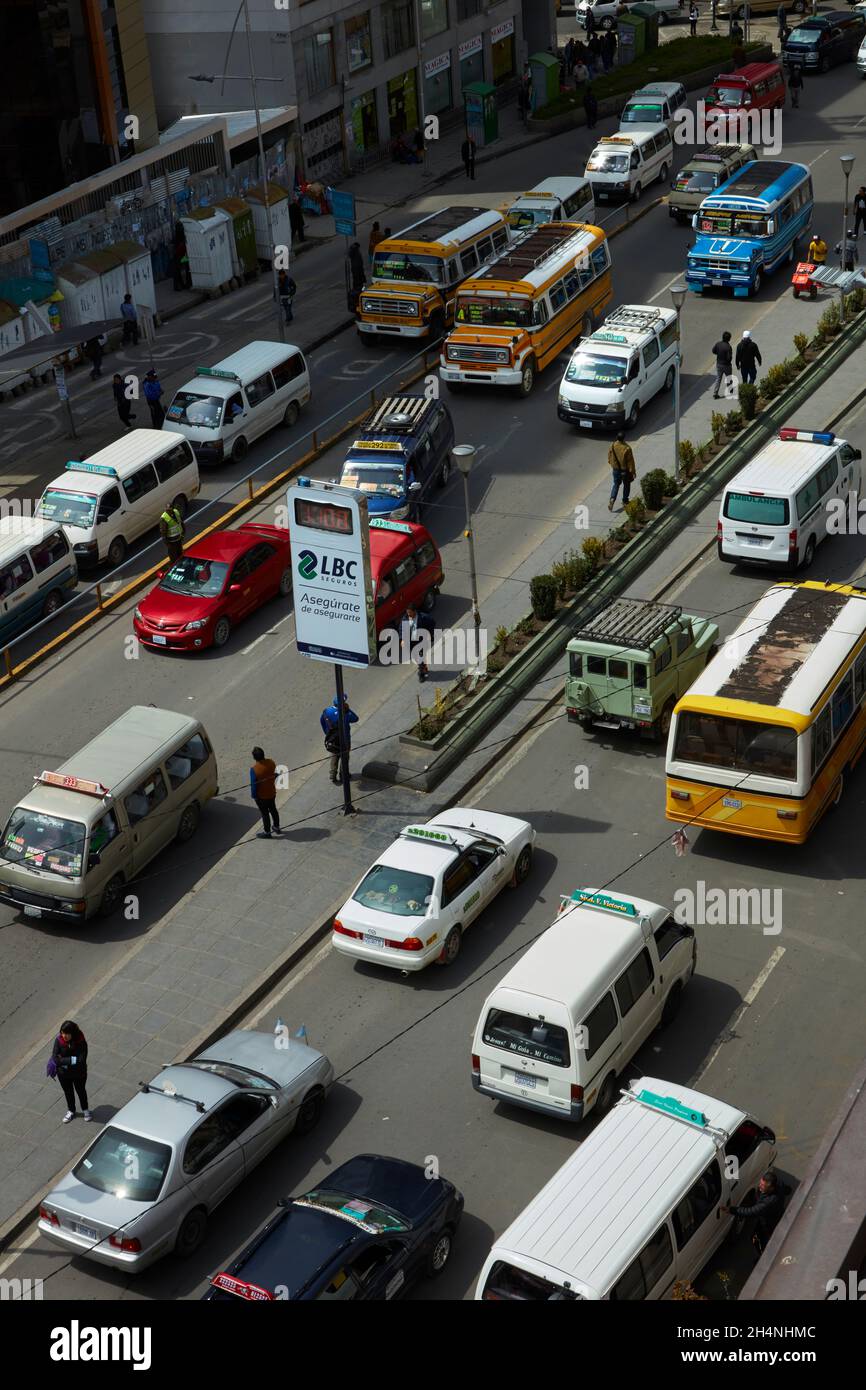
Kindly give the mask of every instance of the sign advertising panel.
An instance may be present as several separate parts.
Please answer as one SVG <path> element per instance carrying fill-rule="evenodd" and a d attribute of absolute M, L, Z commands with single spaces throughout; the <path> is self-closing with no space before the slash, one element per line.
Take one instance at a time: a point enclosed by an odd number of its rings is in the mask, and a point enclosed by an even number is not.
<path fill-rule="evenodd" d="M 297 650 L 315 659 L 356 667 L 367 667 L 375 658 L 377 650 L 369 548 L 369 524 L 366 498 L 347 488 L 300 478 L 287 492 L 288 517 L 291 545 Z"/>

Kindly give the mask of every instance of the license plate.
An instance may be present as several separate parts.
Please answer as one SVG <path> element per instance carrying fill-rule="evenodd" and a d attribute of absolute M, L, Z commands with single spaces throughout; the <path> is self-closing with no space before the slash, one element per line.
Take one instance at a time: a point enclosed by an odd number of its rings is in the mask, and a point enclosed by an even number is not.
<path fill-rule="evenodd" d="M 579 423 L 581 427 L 591 429 L 592 427 L 592 421 L 586 420 L 580 420 Z"/>
<path fill-rule="evenodd" d="M 364 933 L 363 938 L 363 944 L 379 948 L 384 947 L 385 942 L 383 938 L 376 934 L 372 933 Z"/>
<path fill-rule="evenodd" d="M 737 810 L 742 809 L 742 801 L 733 797 L 724 797 L 722 803 L 724 807 Z"/>
<path fill-rule="evenodd" d="M 722 287 L 724 283 L 723 278 L 712 278 L 711 283 L 714 286 L 718 287 Z"/>
<path fill-rule="evenodd" d="M 745 539 L 747 544 L 753 546 L 763 546 L 765 543 L 765 538 L 761 537 L 746 537 Z"/>
<path fill-rule="evenodd" d="M 40 907 L 25 905 L 24 908 L 24 916 L 39 918 L 42 916 L 42 910 Z"/>
<path fill-rule="evenodd" d="M 96 1241 L 100 1238 L 97 1230 L 81 1223 L 75 1223 L 75 1229 L 77 1233 L 91 1240 Z"/>
<path fill-rule="evenodd" d="M 153 634 L 151 639 L 154 644 L 163 646 L 167 645 L 167 636 L 161 635 Z"/>
<path fill-rule="evenodd" d="M 531 1089 L 535 1089 L 537 1085 L 537 1078 L 533 1075 L 522 1073 L 514 1073 L 515 1083 L 522 1088 Z"/>

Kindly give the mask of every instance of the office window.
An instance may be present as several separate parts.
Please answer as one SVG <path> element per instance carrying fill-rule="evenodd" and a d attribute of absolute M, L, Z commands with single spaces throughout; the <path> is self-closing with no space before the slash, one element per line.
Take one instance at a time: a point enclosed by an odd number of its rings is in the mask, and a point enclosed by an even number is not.
<path fill-rule="evenodd" d="M 458 22 L 475 16 L 482 12 L 483 4 L 483 0 L 456 0 L 457 6 L 457 18 Z"/>
<path fill-rule="evenodd" d="M 304 39 L 304 52 L 308 95 L 313 95 L 326 89 L 335 83 L 335 75 L 333 45 L 333 29 L 328 29 L 314 34 Z"/>
<path fill-rule="evenodd" d="M 372 43 L 370 27 L 370 15 L 367 11 L 365 14 L 346 20 L 345 26 L 347 57 L 348 71 L 353 72 L 372 63 Z"/>
<path fill-rule="evenodd" d="M 422 39 L 426 40 L 442 32 L 448 28 L 448 9 L 447 0 L 420 0 L 420 7 Z"/>
<path fill-rule="evenodd" d="M 390 58 L 413 46 L 415 42 L 415 34 L 413 0 L 391 0 L 382 5 L 381 18 L 385 58 Z"/>

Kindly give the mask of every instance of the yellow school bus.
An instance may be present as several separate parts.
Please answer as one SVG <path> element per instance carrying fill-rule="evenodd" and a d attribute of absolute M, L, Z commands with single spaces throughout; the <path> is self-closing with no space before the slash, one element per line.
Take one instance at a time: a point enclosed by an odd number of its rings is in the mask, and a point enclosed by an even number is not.
<path fill-rule="evenodd" d="M 507 224 L 499 212 L 457 205 L 432 213 L 375 246 L 370 279 L 359 296 L 356 325 L 362 341 L 371 342 L 375 337 L 440 338 L 453 318 L 454 299 L 460 283 L 487 263 L 508 244 Z"/>
<path fill-rule="evenodd" d="M 444 342 L 440 358 L 440 376 L 450 391 L 464 384 L 482 384 L 514 387 L 522 396 L 530 393 L 537 375 L 579 336 L 591 333 L 606 305 L 613 299 L 607 237 L 601 228 L 583 223 L 549 222 L 528 233 L 497 258 L 486 269 L 464 283 L 458 292 L 454 327 Z"/>
<path fill-rule="evenodd" d="M 849 585 L 809 582 L 801 584 L 781 583 L 768 590 L 675 707 L 669 736 L 666 765 L 668 820 L 756 838 L 802 844 L 830 805 L 840 801 L 845 779 L 866 748 L 866 591 Z"/>

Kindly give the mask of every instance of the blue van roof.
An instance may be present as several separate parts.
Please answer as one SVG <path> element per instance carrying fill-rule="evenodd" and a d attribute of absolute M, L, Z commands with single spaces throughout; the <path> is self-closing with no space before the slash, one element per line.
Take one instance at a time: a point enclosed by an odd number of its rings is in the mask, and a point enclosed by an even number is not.
<path fill-rule="evenodd" d="M 730 199 L 735 197 L 744 204 L 759 207 L 778 202 L 783 196 L 809 176 L 809 167 L 803 164 L 778 161 L 754 160 L 744 165 L 713 193 L 703 200 L 701 207 L 713 208 L 726 205 Z"/>

